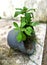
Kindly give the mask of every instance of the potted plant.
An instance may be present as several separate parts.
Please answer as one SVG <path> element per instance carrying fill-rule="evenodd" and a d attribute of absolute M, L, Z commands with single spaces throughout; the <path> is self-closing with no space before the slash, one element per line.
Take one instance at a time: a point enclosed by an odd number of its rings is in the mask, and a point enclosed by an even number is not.
<path fill-rule="evenodd" d="M 21 8 L 23 9 L 19 8 L 16 8 L 17 11 L 15 12 L 14 17 L 16 17 L 20 15 L 20 26 L 15 22 L 13 22 L 15 28 L 9 32 L 7 40 L 8 40 L 8 42 L 9 46 L 15 50 L 17 49 L 23 53 L 30 55 L 33 54 L 34 50 L 35 51 L 36 37 L 34 29 L 34 26 L 38 25 L 38 22 L 32 22 L 32 18 L 34 18 L 33 11 L 35 11 L 35 9 L 29 9 L 26 7 Z"/>

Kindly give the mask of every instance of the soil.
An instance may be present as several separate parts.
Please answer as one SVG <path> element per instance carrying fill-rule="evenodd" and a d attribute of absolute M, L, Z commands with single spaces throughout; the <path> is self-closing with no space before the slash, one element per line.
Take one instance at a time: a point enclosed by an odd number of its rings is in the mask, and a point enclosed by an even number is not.
<path fill-rule="evenodd" d="M 35 38 L 35 33 L 34 32 L 30 34 L 32 35 L 30 36 L 26 35 L 25 31 L 24 34 L 25 34 L 27 39 L 24 41 L 24 45 L 27 50 L 30 49 L 31 50 L 33 48 L 32 43 L 34 42 Z M 28 24 L 26 27 L 25 25 L 25 28 L 29 26 Z M 31 26 L 33 30 L 35 29 Z"/>

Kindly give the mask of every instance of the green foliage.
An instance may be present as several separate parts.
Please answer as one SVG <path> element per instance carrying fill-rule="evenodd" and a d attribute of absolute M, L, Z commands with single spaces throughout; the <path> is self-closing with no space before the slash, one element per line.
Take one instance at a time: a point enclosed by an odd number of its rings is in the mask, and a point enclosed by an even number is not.
<path fill-rule="evenodd" d="M 31 14 L 29 13 L 25 13 L 25 17 L 27 25 L 29 22 L 30 24 L 31 18 Z"/>
<path fill-rule="evenodd" d="M 16 10 L 23 10 L 20 8 L 16 8 Z"/>
<path fill-rule="evenodd" d="M 21 27 L 24 27 L 26 25 L 25 18 L 26 17 L 21 17 Z"/>
<path fill-rule="evenodd" d="M 30 24 L 31 26 L 35 26 L 39 24 L 39 22 L 31 22 Z"/>
<path fill-rule="evenodd" d="M 14 17 L 16 17 L 22 13 L 20 11 L 16 11 Z"/>
<path fill-rule="evenodd" d="M 23 7 L 22 11 L 21 9 L 21 14 L 25 14 L 23 13 L 27 12 L 28 9 L 25 7 Z"/>
<path fill-rule="evenodd" d="M 18 27 L 18 24 L 15 22 L 13 22 L 14 26 L 17 27 Z"/>
<path fill-rule="evenodd" d="M 17 36 L 18 43 L 19 42 L 23 41 L 22 40 L 22 35 L 20 31 Z"/>
<path fill-rule="evenodd" d="M 1 20 L 1 16 L 0 18 Z"/>
<path fill-rule="evenodd" d="M 24 8 L 16 8 L 17 11 L 15 12 L 14 17 L 16 17 L 21 14 L 25 16 L 21 16 L 20 18 L 20 22 L 21 22 L 19 27 L 18 24 L 15 22 L 13 22 L 13 23 L 15 27 L 14 29 L 17 30 L 19 30 L 19 32 L 17 36 L 18 43 L 19 42 L 27 40 L 26 39 L 26 35 L 29 36 L 33 35 L 31 34 L 34 33 L 33 25 L 34 26 L 38 25 L 38 22 L 32 22 L 32 18 L 34 18 L 34 16 L 33 12 L 35 12 L 35 9 L 29 9 L 26 7 L 22 7 Z"/>
<path fill-rule="evenodd" d="M 30 9 L 27 11 L 35 11 L 35 9 Z"/>
<path fill-rule="evenodd" d="M 31 27 L 27 27 L 26 29 L 25 27 L 25 33 L 30 36 L 31 36 L 31 32 L 33 32 L 33 29 Z"/>
<path fill-rule="evenodd" d="M 18 36 L 17 37 L 18 42 L 20 42 L 26 40 L 26 36 L 23 32 L 19 32 Z"/>

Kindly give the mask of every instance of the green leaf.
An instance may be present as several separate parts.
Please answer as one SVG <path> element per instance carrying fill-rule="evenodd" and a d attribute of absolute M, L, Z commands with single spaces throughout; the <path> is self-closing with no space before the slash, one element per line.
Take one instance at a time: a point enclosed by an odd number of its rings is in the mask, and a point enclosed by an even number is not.
<path fill-rule="evenodd" d="M 23 9 L 23 10 L 27 10 L 28 8 L 24 6 Z"/>
<path fill-rule="evenodd" d="M 25 15 L 26 23 L 29 23 L 31 20 L 31 14 L 30 13 L 26 13 Z"/>
<path fill-rule="evenodd" d="M 26 11 L 27 13 L 28 8 L 27 7 L 23 7 L 23 10 L 22 8 L 21 12 L 23 15 Z"/>
<path fill-rule="evenodd" d="M 20 42 L 22 41 L 22 35 L 20 31 L 17 36 L 17 41 Z"/>
<path fill-rule="evenodd" d="M 26 25 L 25 18 L 26 17 L 21 17 L 21 27 L 24 27 Z"/>
<path fill-rule="evenodd" d="M 1 16 L 0 18 L 1 20 Z"/>
<path fill-rule="evenodd" d="M 16 8 L 16 10 L 23 10 L 20 8 Z"/>
<path fill-rule="evenodd" d="M 30 27 L 28 27 L 25 29 L 25 33 L 30 36 L 31 36 L 31 34 L 33 31 L 34 30 Z"/>
<path fill-rule="evenodd" d="M 20 11 L 16 11 L 14 15 L 14 17 L 16 17 L 22 13 Z"/>
<path fill-rule="evenodd" d="M 13 25 L 16 27 L 18 27 L 18 24 L 15 22 L 13 22 Z"/>
<path fill-rule="evenodd" d="M 18 42 L 20 42 L 26 40 L 26 37 L 24 33 L 23 32 L 19 32 L 18 36 L 17 37 Z"/>
<path fill-rule="evenodd" d="M 31 24 L 29 25 L 34 26 L 39 25 L 39 22 L 31 22 Z"/>
<path fill-rule="evenodd" d="M 26 23 L 25 21 L 21 23 L 22 28 L 23 27 L 27 24 Z"/>
<path fill-rule="evenodd" d="M 15 31 L 20 29 L 18 28 L 20 27 L 18 27 L 14 28 Z"/>
<path fill-rule="evenodd" d="M 35 11 L 35 9 L 30 9 L 27 11 Z"/>
<path fill-rule="evenodd" d="M 25 32 L 25 28 L 21 28 L 22 33 L 24 30 Z"/>
<path fill-rule="evenodd" d="M 26 36 L 23 32 L 22 34 L 22 40 L 25 41 L 26 40 Z"/>

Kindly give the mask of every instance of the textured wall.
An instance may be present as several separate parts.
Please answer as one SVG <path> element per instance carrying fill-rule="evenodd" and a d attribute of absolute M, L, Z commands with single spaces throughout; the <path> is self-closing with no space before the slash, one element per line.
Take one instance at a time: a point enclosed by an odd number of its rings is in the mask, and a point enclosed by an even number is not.
<path fill-rule="evenodd" d="M 25 0 L 0 0 L 0 16 L 7 18 L 8 17 L 12 17 L 14 15 L 15 9 L 15 8 L 19 7 L 17 8 L 22 7 L 23 7 L 24 3 Z"/>
<path fill-rule="evenodd" d="M 47 21 L 47 0 L 28 0 L 30 1 L 26 0 L 26 6 L 30 8 L 32 8 L 32 7 L 36 9 L 35 16 L 35 20 Z"/>
<path fill-rule="evenodd" d="M 5 17 L 7 17 L 11 18 L 9 17 L 13 17 L 15 10 L 16 7 L 23 7 L 25 5 L 30 8 L 35 8 L 36 9 L 35 16 L 35 20 L 39 20 L 46 21 L 47 19 L 47 0 L 17 0 L 19 1 L 15 0 L 0 0 L 0 16 L 7 18 Z"/>

